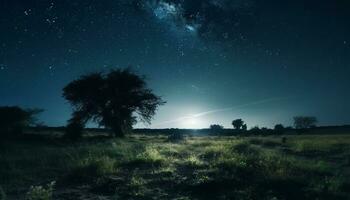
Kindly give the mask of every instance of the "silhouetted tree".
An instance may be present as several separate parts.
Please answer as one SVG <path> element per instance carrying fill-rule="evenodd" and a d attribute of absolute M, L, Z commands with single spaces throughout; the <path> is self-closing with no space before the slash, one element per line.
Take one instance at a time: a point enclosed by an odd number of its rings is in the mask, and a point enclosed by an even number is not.
<path fill-rule="evenodd" d="M 308 116 L 298 116 L 294 117 L 294 125 L 296 129 L 304 129 L 316 126 L 317 120 L 317 118 L 316 117 Z"/>
<path fill-rule="evenodd" d="M 29 127 L 27 126 L 35 125 L 36 121 L 35 115 L 36 115 L 43 111 L 44 110 L 38 109 L 23 109 L 19 107 L 15 106 L 11 107 L 6 106 L 4 107 L 0 107 L 0 133 L 4 134 L 6 136 L 14 135 L 18 134 L 17 135 L 22 133 L 24 128 Z"/>
<path fill-rule="evenodd" d="M 261 132 L 261 128 L 260 130 L 259 126 L 254 126 L 256 127 L 252 127 L 249 131 L 250 133 L 255 134 L 260 134 Z"/>
<path fill-rule="evenodd" d="M 217 124 L 212 124 L 211 126 L 210 124 L 210 129 L 213 130 L 222 130 L 225 128 L 221 125 Z"/>
<path fill-rule="evenodd" d="M 285 130 L 285 128 L 282 124 L 278 124 L 274 126 L 274 130 L 276 134 L 282 134 Z"/>
<path fill-rule="evenodd" d="M 278 124 L 274 126 L 274 130 L 279 130 L 277 131 L 281 130 L 284 130 L 284 126 L 282 124 Z"/>
<path fill-rule="evenodd" d="M 165 103 L 160 97 L 153 94 L 152 90 L 148 89 L 144 78 L 134 73 L 129 69 L 117 69 L 105 74 L 103 73 L 93 73 L 89 75 L 83 76 L 67 85 L 63 90 L 63 95 L 73 106 L 74 110 L 72 117 L 69 121 L 69 125 L 76 128 L 81 125 L 83 127 L 90 119 L 100 125 L 111 129 L 116 136 L 122 136 L 131 129 L 138 119 L 146 123 L 150 123 L 159 105 L 161 105 Z"/>
<path fill-rule="evenodd" d="M 237 119 L 232 121 L 232 126 L 233 124 L 234 129 L 238 130 L 242 130 L 244 123 L 245 122 L 241 119 Z"/>

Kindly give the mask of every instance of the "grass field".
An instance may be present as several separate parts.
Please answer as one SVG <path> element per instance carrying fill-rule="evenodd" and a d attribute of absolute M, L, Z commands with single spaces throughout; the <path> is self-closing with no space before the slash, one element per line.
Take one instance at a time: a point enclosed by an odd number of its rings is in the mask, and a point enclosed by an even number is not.
<path fill-rule="evenodd" d="M 268 200 L 297 199 L 350 199 L 350 135 L 314 135 L 292 136 L 244 137 L 220 137 L 214 136 L 188 137 L 183 141 L 174 143 L 169 141 L 166 136 L 148 136 L 139 134 L 121 139 L 95 138 L 87 138 L 78 143 L 69 143 L 61 140 L 33 138 L 14 141 L 2 141 L 0 148 L 0 184 L 8 199 L 101 199 L 180 199 L 184 200 L 201 199 L 264 199 Z M 47 185 L 54 181 L 54 185 Z"/>

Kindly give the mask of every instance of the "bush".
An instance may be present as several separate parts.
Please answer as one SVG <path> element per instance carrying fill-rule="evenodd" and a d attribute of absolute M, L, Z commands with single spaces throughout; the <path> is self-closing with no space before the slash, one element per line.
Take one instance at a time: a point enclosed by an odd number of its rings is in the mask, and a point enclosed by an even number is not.
<path fill-rule="evenodd" d="M 26 110 L 16 106 L 12 107 L 0 107 L 0 133 L 7 137 L 21 134 L 23 131 L 23 129 L 31 125 L 34 125 L 36 120 L 34 116 L 41 112 L 42 112 L 42 110 L 36 109 L 26 109 Z"/>
<path fill-rule="evenodd" d="M 153 146 L 147 146 L 145 150 L 141 153 L 137 155 L 136 159 L 139 161 L 145 162 L 146 163 L 157 164 L 161 164 L 164 160 L 164 158 L 161 154 L 157 149 L 157 147 Z"/>
<path fill-rule="evenodd" d="M 0 200 L 6 200 L 6 195 L 4 191 L 0 185 Z"/>
<path fill-rule="evenodd" d="M 285 130 L 284 126 L 281 124 L 277 124 L 277 126 L 276 124 L 274 128 L 275 134 L 283 134 Z"/>
<path fill-rule="evenodd" d="M 204 163 L 196 156 L 197 155 L 192 154 L 190 156 L 186 158 L 184 162 L 187 166 L 192 167 L 198 167 Z"/>
<path fill-rule="evenodd" d="M 213 124 L 211 125 L 210 126 L 210 130 L 215 131 L 224 129 L 224 126 L 217 124 Z"/>
<path fill-rule="evenodd" d="M 53 190 L 55 183 L 56 182 L 50 182 L 46 187 L 40 186 L 31 186 L 29 191 L 28 191 L 26 195 L 25 200 L 52 200 L 53 198 Z"/>
<path fill-rule="evenodd" d="M 305 129 L 309 128 L 316 127 L 317 122 L 318 122 L 316 117 L 310 116 L 297 116 L 295 117 L 294 118 L 294 125 L 296 129 Z"/>
<path fill-rule="evenodd" d="M 90 181 L 104 176 L 109 174 L 113 174 L 115 172 L 115 168 L 116 164 L 115 160 L 107 156 L 97 157 L 93 157 L 91 156 L 89 157 L 78 161 L 78 165 L 70 174 L 69 178 L 73 181 Z"/>

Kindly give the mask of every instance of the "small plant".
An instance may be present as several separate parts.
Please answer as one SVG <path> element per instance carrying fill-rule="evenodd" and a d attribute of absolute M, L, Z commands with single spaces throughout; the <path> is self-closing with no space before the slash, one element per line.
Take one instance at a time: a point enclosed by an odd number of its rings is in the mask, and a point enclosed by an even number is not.
<path fill-rule="evenodd" d="M 157 147 L 148 146 L 143 152 L 137 155 L 137 159 L 142 160 L 147 162 L 156 163 L 161 162 L 165 159 L 163 157 L 156 148 Z"/>
<path fill-rule="evenodd" d="M 84 178 L 90 177 L 91 178 L 97 178 L 105 175 L 114 173 L 115 171 L 115 160 L 107 156 L 97 157 L 89 156 L 89 157 L 81 161 L 81 162 L 78 168 L 75 172 Z"/>
<path fill-rule="evenodd" d="M 24 129 L 32 125 L 35 125 L 36 121 L 36 115 L 37 115 L 43 111 L 40 109 L 24 109 L 20 107 L 16 106 L 8 107 L 10 106 L 0 106 L 0 136 L 3 137 L 10 137 L 17 136 L 23 133 Z"/>
<path fill-rule="evenodd" d="M 135 175 L 134 174 L 130 180 L 130 186 L 135 187 L 139 187 L 143 186 L 146 182 L 142 177 Z"/>
<path fill-rule="evenodd" d="M 202 165 L 203 163 L 196 155 L 192 154 L 187 158 L 186 158 L 184 162 L 189 166 L 194 167 L 196 167 Z"/>
<path fill-rule="evenodd" d="M 6 200 L 6 196 L 5 192 L 1 186 L 0 187 L 0 200 Z"/>
<path fill-rule="evenodd" d="M 53 191 L 55 183 L 54 181 L 50 183 L 45 187 L 43 186 L 31 186 L 29 190 L 26 195 L 25 200 L 52 200 L 53 198 Z"/>
<path fill-rule="evenodd" d="M 198 184 L 204 184 L 209 182 L 210 181 L 210 177 L 204 174 L 196 174 L 195 182 Z"/>
<path fill-rule="evenodd" d="M 112 174 L 116 172 L 116 164 L 115 160 L 107 156 L 95 155 L 90 154 L 90 155 L 84 158 L 77 159 L 72 169 L 66 178 L 71 182 L 80 182 L 84 181 L 86 182 L 95 181 L 108 175 Z"/>

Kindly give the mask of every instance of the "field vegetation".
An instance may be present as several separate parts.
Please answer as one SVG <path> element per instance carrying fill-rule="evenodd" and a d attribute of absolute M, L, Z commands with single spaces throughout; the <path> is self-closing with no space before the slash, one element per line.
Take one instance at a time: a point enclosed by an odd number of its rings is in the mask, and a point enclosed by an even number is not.
<path fill-rule="evenodd" d="M 108 199 L 264 199 L 268 200 L 297 199 L 350 199 L 350 183 L 348 178 L 350 174 L 350 135 L 298 135 L 237 137 L 233 136 L 173 136 L 136 134 L 128 137 L 115 139 L 102 137 L 91 137 L 87 136 L 79 142 L 68 142 L 61 139 L 39 136 L 28 136 L 22 139 L 1 141 L 0 150 L 0 196 L 7 199 Z"/>

